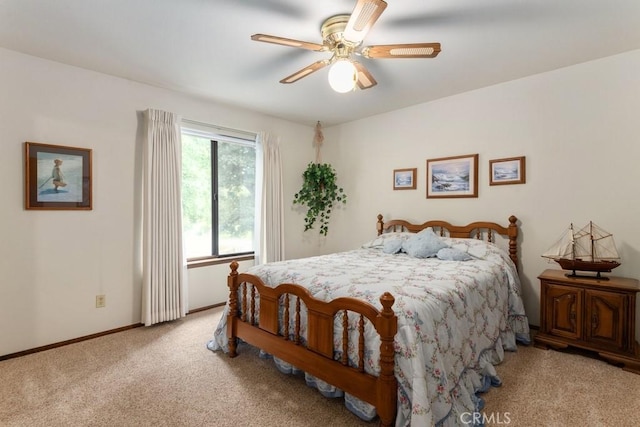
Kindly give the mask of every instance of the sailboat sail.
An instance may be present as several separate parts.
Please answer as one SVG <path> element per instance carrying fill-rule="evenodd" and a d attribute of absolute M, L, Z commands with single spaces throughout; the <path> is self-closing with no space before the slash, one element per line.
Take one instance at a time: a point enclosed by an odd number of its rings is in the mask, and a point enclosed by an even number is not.
<path fill-rule="evenodd" d="M 574 238 L 573 227 L 573 223 L 570 226 L 555 244 L 548 249 L 542 256 L 543 257 L 552 259 L 565 258 L 571 258 L 573 255 Z"/>
<path fill-rule="evenodd" d="M 591 222 L 578 231 L 574 237 L 575 241 L 575 254 L 574 258 L 579 258 L 588 261 L 615 260 L 619 259 L 619 255 L 616 249 L 612 234 L 599 227 Z"/>

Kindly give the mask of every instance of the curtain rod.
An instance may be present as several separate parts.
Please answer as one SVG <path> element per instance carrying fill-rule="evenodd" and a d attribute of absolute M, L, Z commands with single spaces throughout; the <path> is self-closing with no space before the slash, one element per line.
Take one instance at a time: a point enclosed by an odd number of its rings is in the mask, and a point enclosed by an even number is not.
<path fill-rule="evenodd" d="M 231 133 L 242 134 L 249 136 L 255 139 L 257 137 L 257 133 L 219 126 L 193 120 L 182 118 L 182 122 L 189 124 L 192 124 L 206 127 L 218 130 L 219 131 L 224 132 L 226 131 Z"/>

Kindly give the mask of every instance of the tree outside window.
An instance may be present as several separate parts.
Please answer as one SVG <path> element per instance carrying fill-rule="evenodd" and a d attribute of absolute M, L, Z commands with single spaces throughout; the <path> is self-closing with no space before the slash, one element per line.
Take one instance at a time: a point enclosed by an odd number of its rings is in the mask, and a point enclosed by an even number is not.
<path fill-rule="evenodd" d="M 183 233 L 186 259 L 253 253 L 254 238 L 256 149 L 253 141 L 240 142 L 236 141 L 227 141 L 222 138 L 213 139 L 182 132 L 182 171 Z"/>

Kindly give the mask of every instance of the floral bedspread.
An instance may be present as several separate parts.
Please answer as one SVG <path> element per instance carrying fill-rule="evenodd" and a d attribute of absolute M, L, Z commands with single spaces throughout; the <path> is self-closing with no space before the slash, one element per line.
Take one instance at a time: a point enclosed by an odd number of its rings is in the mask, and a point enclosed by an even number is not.
<path fill-rule="evenodd" d="M 474 259 L 466 261 L 443 261 L 436 258 L 418 259 L 403 253 L 388 255 L 382 249 L 385 238 L 379 238 L 356 250 L 328 255 L 274 263 L 252 267 L 246 272 L 260 276 L 267 285 L 276 286 L 281 283 L 295 283 L 305 286 L 317 299 L 328 300 L 344 296 L 358 297 L 381 309 L 379 298 L 385 292 L 390 292 L 395 298 L 394 310 L 398 318 L 398 332 L 395 338 L 396 377 L 398 381 L 398 412 L 395 426 L 459 425 L 470 418 L 467 413 L 481 410 L 483 403 L 476 393 L 500 382 L 493 365 L 501 361 L 505 350 L 516 350 L 516 339 L 529 343 L 528 323 L 520 293 L 520 283 L 516 269 L 506 253 L 495 245 L 478 240 L 442 238 L 449 246 L 469 253 Z M 226 316 L 223 316 L 208 346 L 211 350 L 227 351 Z M 379 340 L 366 346 L 366 371 L 376 374 L 379 370 Z M 374 408 L 352 397 L 345 400 L 352 411 L 365 419 L 375 416 Z M 341 348 L 339 330 L 336 334 L 336 349 Z"/>

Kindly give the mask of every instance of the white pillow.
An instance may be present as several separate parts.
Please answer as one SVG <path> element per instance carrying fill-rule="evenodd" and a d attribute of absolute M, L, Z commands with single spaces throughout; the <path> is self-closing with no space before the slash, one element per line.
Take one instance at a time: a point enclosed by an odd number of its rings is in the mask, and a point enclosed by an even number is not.
<path fill-rule="evenodd" d="M 465 261 L 473 259 L 468 253 L 462 250 L 454 248 L 448 247 L 440 249 L 437 253 L 437 258 L 441 260 L 458 261 Z"/>
<path fill-rule="evenodd" d="M 376 238 L 363 244 L 361 247 L 366 249 L 367 248 L 383 248 L 386 241 L 399 239 L 403 241 L 415 235 L 414 233 L 406 232 L 391 232 L 389 233 L 384 233 L 380 235 Z"/>

